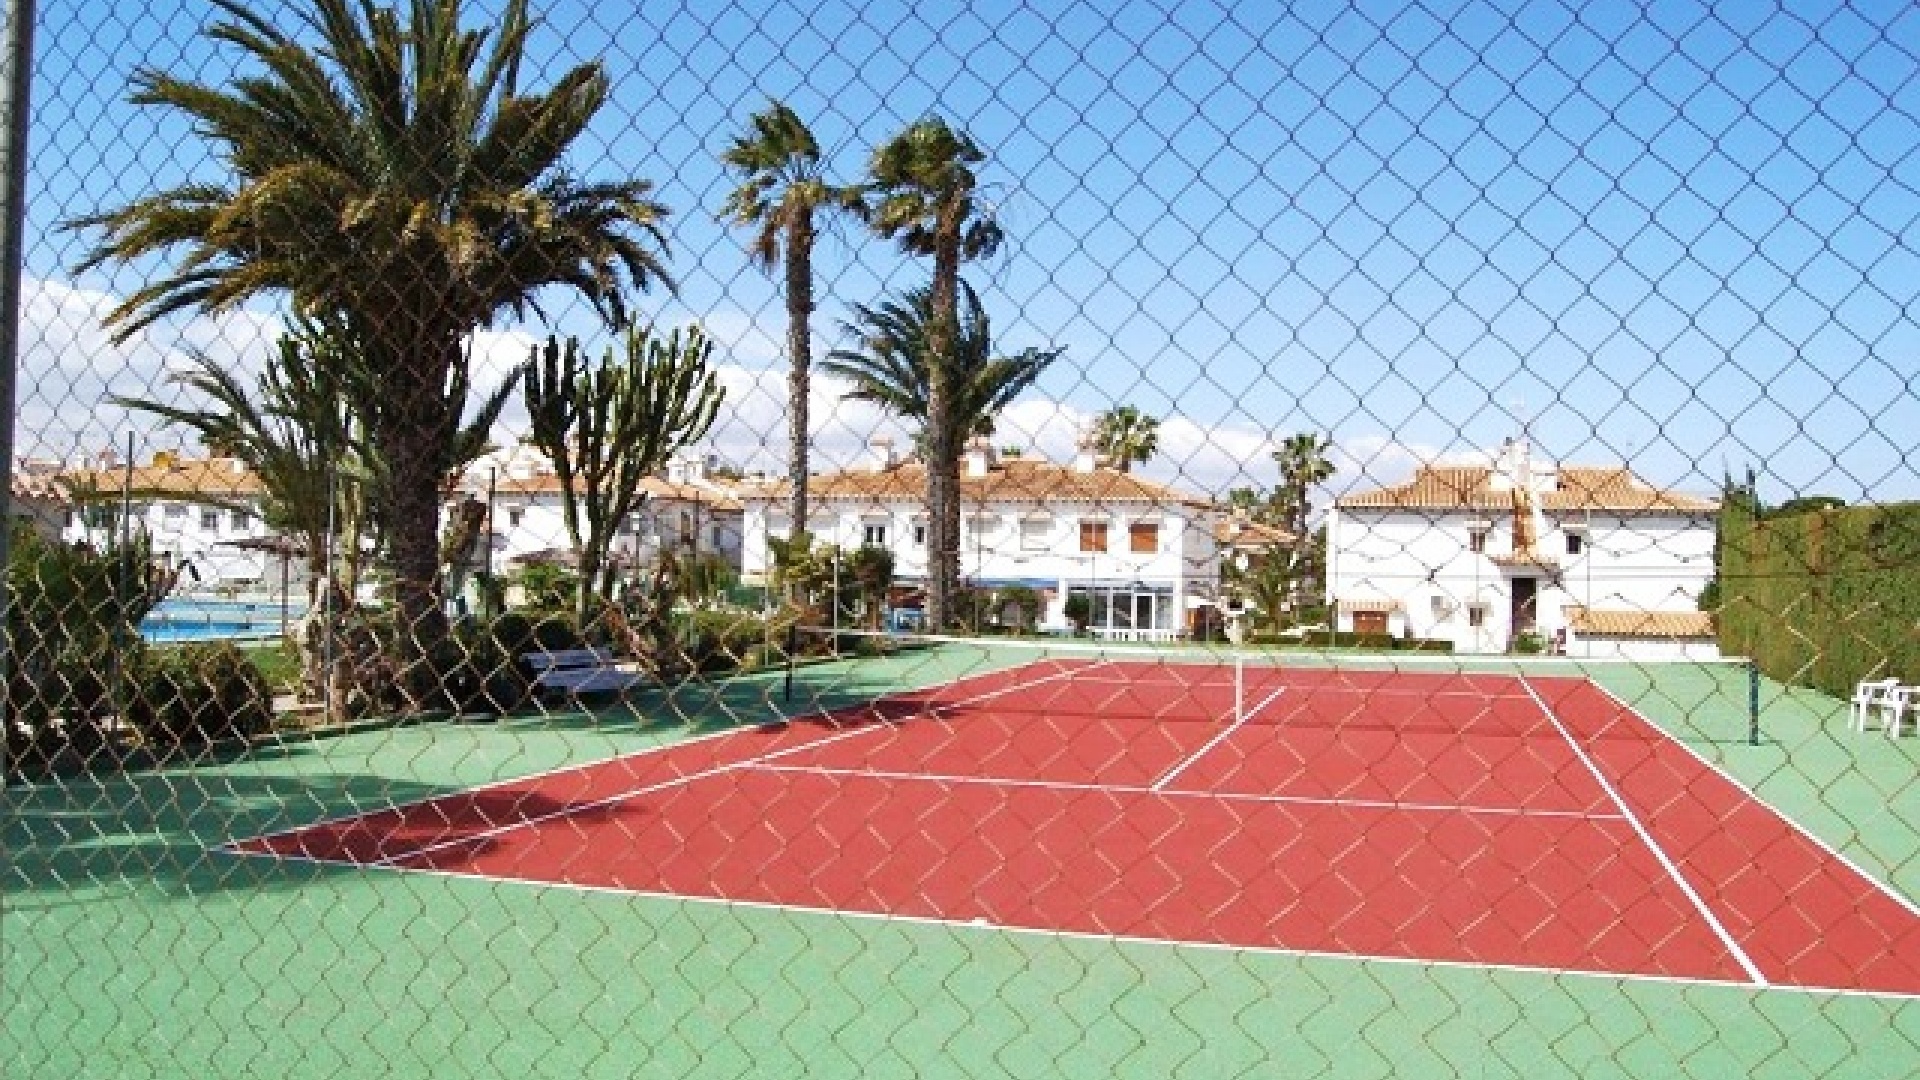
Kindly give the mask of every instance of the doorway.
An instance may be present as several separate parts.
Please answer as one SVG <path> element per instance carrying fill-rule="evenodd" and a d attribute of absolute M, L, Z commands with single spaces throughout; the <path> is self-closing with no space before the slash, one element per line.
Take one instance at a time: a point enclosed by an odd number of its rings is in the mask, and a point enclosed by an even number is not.
<path fill-rule="evenodd" d="M 1514 636 L 1535 631 L 1537 627 L 1536 611 L 1537 607 L 1538 579 L 1530 577 L 1515 577 L 1512 582 L 1511 631 Z"/>

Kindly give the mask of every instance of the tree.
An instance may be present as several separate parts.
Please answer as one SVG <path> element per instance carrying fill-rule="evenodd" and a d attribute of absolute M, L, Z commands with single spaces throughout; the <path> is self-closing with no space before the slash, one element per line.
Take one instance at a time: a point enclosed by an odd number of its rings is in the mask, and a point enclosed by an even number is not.
<path fill-rule="evenodd" d="M 849 553 L 846 562 L 847 570 L 858 590 L 864 610 L 866 626 L 869 630 L 880 630 L 880 619 L 895 572 L 895 556 L 890 548 L 877 545 L 864 545 Z"/>
<path fill-rule="evenodd" d="M 376 523 L 367 516 L 370 496 L 392 476 L 367 438 L 367 426 L 352 404 L 356 397 L 344 384 L 359 368 L 343 355 L 342 328 L 332 320 L 299 319 L 279 340 L 250 389 L 240 375 L 199 350 L 188 353 L 188 366 L 169 375 L 169 381 L 202 399 L 193 403 L 117 397 L 114 402 L 194 432 L 210 451 L 241 461 L 263 488 L 258 508 L 265 525 L 301 546 L 308 571 L 308 628 L 323 617 L 323 605 L 336 617 L 355 595 L 364 540 Z M 515 370 L 488 396 L 455 437 L 449 478 L 487 450 L 486 436 L 518 383 L 520 371 Z M 304 686 L 317 693 L 324 677 L 325 635 L 304 628 L 300 634 Z M 252 506 L 234 503 L 229 508 L 251 510 Z"/>
<path fill-rule="evenodd" d="M 816 213 L 827 209 L 859 214 L 864 208 L 858 188 L 831 185 L 825 178 L 817 140 L 801 119 L 787 105 L 773 100 L 766 110 L 749 117 L 749 132 L 737 137 L 721 156 L 722 163 L 740 175 L 743 184 L 731 193 L 720 215 L 732 224 L 756 229 L 747 249 L 751 260 L 766 271 L 783 268 L 788 323 L 790 535 L 807 530 L 810 367 L 811 361 L 810 317 L 814 309 L 812 257 L 817 234 Z"/>
<path fill-rule="evenodd" d="M 1095 420 L 1092 433 L 1095 451 L 1122 472 L 1129 472 L 1132 465 L 1150 460 L 1157 451 L 1159 420 L 1145 415 L 1132 405 L 1114 407 L 1100 414 Z"/>
<path fill-rule="evenodd" d="M 926 339 L 932 356 L 953 356 L 952 344 L 959 331 L 960 262 L 990 256 L 1004 239 L 1001 229 L 977 199 L 978 182 L 974 169 L 986 156 L 965 132 L 956 132 L 940 119 L 928 118 L 916 122 L 874 151 L 869 163 L 870 190 L 877 197 L 870 211 L 870 224 L 879 237 L 896 240 L 904 252 L 933 260 Z M 959 468 L 963 430 L 952 421 L 954 381 L 941 364 L 931 364 L 927 386 L 925 442 L 929 512 L 928 620 L 937 631 L 952 621 L 951 600 L 959 578 Z"/>
<path fill-rule="evenodd" d="M 713 345 L 698 326 L 661 337 L 646 328 L 629 328 L 623 336 L 624 356 L 618 363 L 609 348 L 598 367 L 589 369 L 576 339 L 550 339 L 533 353 L 527 377 L 525 400 L 531 423 L 531 441 L 550 458 L 561 493 L 563 521 L 579 560 L 575 613 L 583 629 L 593 618 L 595 597 L 611 601 L 616 568 L 609 555 L 620 526 L 644 503 L 643 480 L 666 465 L 676 452 L 706 436 L 725 396 L 708 364 Z"/>
<path fill-rule="evenodd" d="M 1331 445 L 1330 438 L 1309 433 L 1300 433 L 1288 437 L 1272 455 L 1279 469 L 1280 479 L 1274 493 L 1274 500 L 1281 526 L 1303 538 L 1308 534 L 1308 521 L 1311 511 L 1311 489 L 1334 476 L 1336 466 L 1325 456 Z"/>
<path fill-rule="evenodd" d="M 845 398 L 866 401 L 919 425 L 918 441 L 924 451 L 937 440 L 958 447 L 971 437 L 992 435 L 994 417 L 1042 375 L 1065 350 L 1028 348 L 1011 356 L 994 357 L 991 323 L 972 287 L 961 281 L 961 320 L 944 353 L 934 345 L 932 330 L 936 318 L 931 289 L 911 289 L 901 298 L 870 307 L 854 303 L 855 319 L 842 324 L 842 333 L 858 342 L 858 347 L 831 351 L 821 368 L 851 384 Z M 936 378 L 947 386 L 947 411 L 938 414 L 931 403 Z M 952 493 L 958 494 L 957 473 Z"/>
<path fill-rule="evenodd" d="M 196 83 L 150 67 L 135 73 L 133 102 L 173 111 L 211 142 L 229 174 L 221 181 L 195 180 L 72 223 L 103 234 L 80 268 L 178 253 L 174 266 L 132 294 L 106 317 L 119 341 L 179 311 L 223 313 L 263 296 L 285 296 L 296 313 L 338 317 L 356 375 L 343 381 L 387 470 L 377 507 L 387 535 L 411 705 L 426 704 L 425 659 L 448 634 L 437 577 L 441 483 L 451 470 L 469 386 L 468 336 L 501 315 L 537 312 L 536 293 L 550 284 L 578 293 L 612 326 L 625 321 L 625 291 L 665 280 L 663 215 L 646 180 L 583 181 L 566 170 L 562 158 L 609 97 L 609 80 L 597 61 L 572 67 L 545 93 L 522 93 L 518 83 L 532 26 L 525 0 L 509 0 L 487 30 L 461 30 L 459 0 L 418 0 L 402 12 L 348 0 L 314 0 L 299 25 L 318 42 L 304 44 L 237 0 L 213 0 L 225 17 L 208 31 L 213 40 L 238 49 L 261 69 L 224 87 Z"/>

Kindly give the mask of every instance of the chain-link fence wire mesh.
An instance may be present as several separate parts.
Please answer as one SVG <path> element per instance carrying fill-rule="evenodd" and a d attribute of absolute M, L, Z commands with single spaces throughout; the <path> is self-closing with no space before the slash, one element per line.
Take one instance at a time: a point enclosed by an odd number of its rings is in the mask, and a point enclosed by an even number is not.
<path fill-rule="evenodd" d="M 21 1076 L 758 1075 L 1909 1075 L 1920 1066 L 1920 763 L 1916 255 L 1920 26 L 1910 5 L 1490 4 L 423 4 L 387 11 L 334 0 L 246 4 L 38 5 L 6 623 L 4 1054 Z"/>

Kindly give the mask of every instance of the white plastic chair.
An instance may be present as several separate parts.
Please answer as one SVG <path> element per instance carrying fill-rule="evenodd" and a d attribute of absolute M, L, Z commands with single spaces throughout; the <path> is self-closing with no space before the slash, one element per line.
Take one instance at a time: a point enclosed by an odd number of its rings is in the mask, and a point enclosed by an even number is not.
<path fill-rule="evenodd" d="M 1870 717 L 1886 700 L 1899 684 L 1895 677 L 1878 680 L 1864 680 L 1858 683 L 1851 699 L 1850 730 L 1865 731 Z"/>
<path fill-rule="evenodd" d="M 1905 715 L 1914 711 L 1916 732 L 1920 732 L 1920 686 L 1908 686 L 1896 685 L 1890 688 L 1876 707 L 1881 716 L 1883 729 L 1889 737 L 1897 737 L 1902 733 Z"/>

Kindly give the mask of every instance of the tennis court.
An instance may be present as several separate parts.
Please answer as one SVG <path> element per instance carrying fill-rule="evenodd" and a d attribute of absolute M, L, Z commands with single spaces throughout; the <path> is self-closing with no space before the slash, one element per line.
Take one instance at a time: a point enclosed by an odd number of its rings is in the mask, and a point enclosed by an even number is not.
<path fill-rule="evenodd" d="M 1276 953 L 1876 995 L 1920 995 L 1920 912 L 1596 682 L 1577 673 L 1345 668 L 1215 657 L 1170 658 L 1116 653 L 1043 655 L 910 691 L 237 840 L 225 850 L 250 856 L 954 926 L 967 933 L 1030 932 Z"/>

